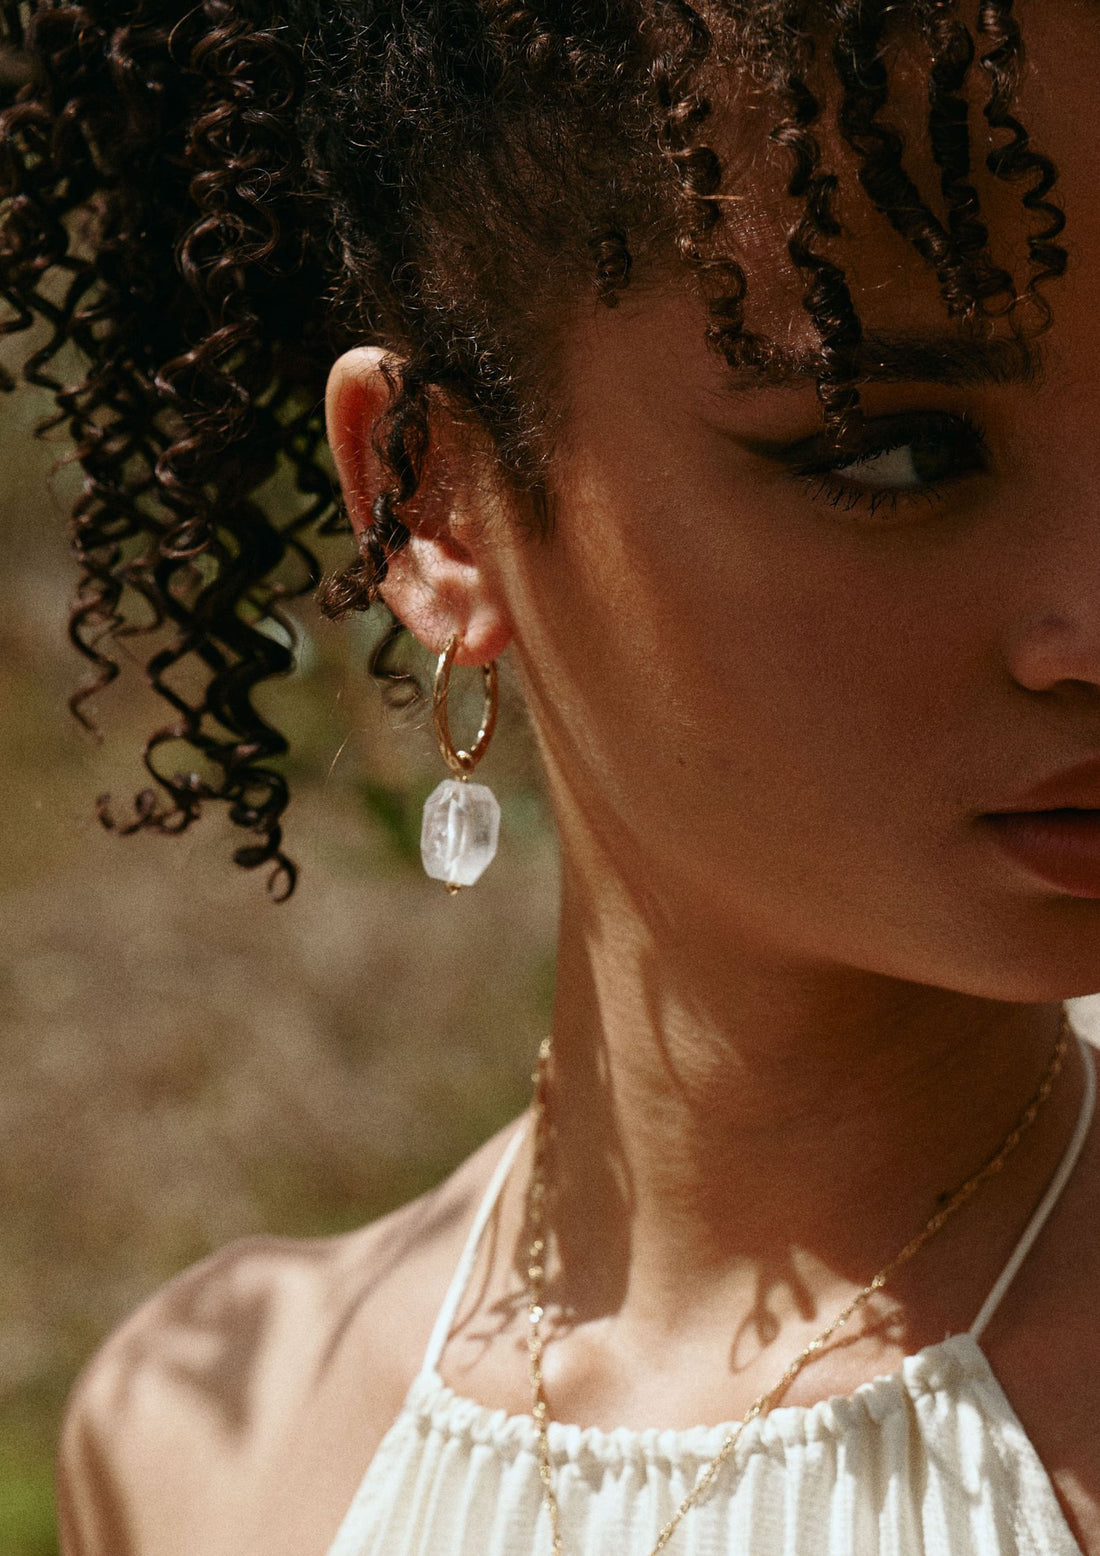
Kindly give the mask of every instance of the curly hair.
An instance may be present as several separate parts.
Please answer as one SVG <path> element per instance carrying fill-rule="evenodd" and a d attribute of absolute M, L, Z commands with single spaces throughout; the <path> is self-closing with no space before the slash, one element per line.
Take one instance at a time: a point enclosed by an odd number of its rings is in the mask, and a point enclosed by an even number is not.
<path fill-rule="evenodd" d="M 502 474 L 548 524 L 547 472 L 558 393 L 552 374 L 567 300 L 588 295 L 613 308 L 644 260 L 676 264 L 700 295 L 708 345 L 730 362 L 767 362 L 769 345 L 745 327 L 747 277 L 722 243 L 726 168 L 709 135 L 716 93 L 731 72 L 753 82 L 773 105 L 772 142 L 789 160 L 785 192 L 794 203 L 786 249 L 820 345 L 819 393 L 825 424 L 839 445 L 858 436 L 861 324 L 836 248 L 838 175 L 821 162 L 822 67 L 834 86 L 836 121 L 867 198 L 936 275 L 948 314 L 974 330 L 1005 313 L 1019 331 L 1050 322 L 1043 286 L 1066 268 L 1053 168 L 1012 112 L 1024 49 L 1010 0 L 982 0 L 973 34 L 953 0 L 559 0 L 81 0 L 0 0 L 0 333 L 45 328 L 22 373 L 51 392 L 84 474 L 71 529 L 80 575 L 69 632 L 91 671 L 70 705 L 91 728 L 90 699 L 119 673 L 115 645 L 126 635 L 148 638 L 147 676 L 173 712 L 144 748 L 151 781 L 123 823 L 100 801 L 106 825 L 180 832 L 216 799 L 249 837 L 233 856 L 245 868 L 266 866 L 272 896 L 290 895 L 295 871 L 282 846 L 284 736 L 256 711 L 255 688 L 292 668 L 294 629 L 283 602 L 316 588 L 329 616 L 368 608 L 409 531 L 401 515 L 417 488 L 437 406 L 473 417 L 490 436 Z M 348 530 L 324 444 L 323 393 L 330 362 L 348 345 L 385 347 L 391 403 L 373 437 L 387 479 L 350 565 L 324 581 L 311 538 Z M 972 176 L 968 82 L 984 71 L 989 172 L 1022 187 L 1031 268 L 1024 287 L 994 261 Z M 905 140 L 887 118 L 893 76 L 885 29 L 901 19 L 928 54 L 928 144 L 941 177 L 939 216 L 905 167 Z M 273 512 L 264 489 L 281 471 L 299 495 L 290 517 Z M 166 771 L 166 749 L 190 748 L 194 771 Z M 385 634 L 376 670 L 382 677 L 393 632 Z"/>

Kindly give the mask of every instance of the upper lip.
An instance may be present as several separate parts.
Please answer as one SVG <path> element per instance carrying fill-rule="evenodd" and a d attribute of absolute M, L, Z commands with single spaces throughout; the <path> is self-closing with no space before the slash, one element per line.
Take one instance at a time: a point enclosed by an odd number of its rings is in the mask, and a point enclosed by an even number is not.
<path fill-rule="evenodd" d="M 998 807 L 987 814 L 1004 814 L 1065 809 L 1100 810 L 1100 755 L 1064 770 L 1042 781 L 1006 805 Z"/>

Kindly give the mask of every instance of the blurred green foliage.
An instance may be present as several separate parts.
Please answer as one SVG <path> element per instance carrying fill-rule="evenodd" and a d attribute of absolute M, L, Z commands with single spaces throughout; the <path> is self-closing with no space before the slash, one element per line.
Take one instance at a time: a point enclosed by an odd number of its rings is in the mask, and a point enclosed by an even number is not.
<path fill-rule="evenodd" d="M 415 866 L 419 861 L 421 809 L 426 796 L 367 778 L 359 786 L 359 794 L 365 814 L 391 844 L 396 856 L 404 865 Z"/>
<path fill-rule="evenodd" d="M 0 1456 L 0 1551 L 6 1556 L 57 1556 L 57 1543 L 55 1526 L 53 1474 L 51 1466 L 40 1457 L 25 1462 Z"/>

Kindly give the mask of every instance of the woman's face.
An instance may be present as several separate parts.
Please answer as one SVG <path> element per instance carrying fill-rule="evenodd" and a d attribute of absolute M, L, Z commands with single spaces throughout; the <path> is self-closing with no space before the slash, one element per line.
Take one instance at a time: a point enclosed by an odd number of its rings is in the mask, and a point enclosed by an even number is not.
<path fill-rule="evenodd" d="M 569 414 L 553 461 L 557 524 L 550 542 L 496 547 L 490 564 L 513 624 L 525 683 L 547 757 L 566 849 L 690 931 L 693 914 L 780 964 L 852 967 L 1003 999 L 1051 999 L 1100 987 L 1100 863 L 1094 897 L 1043 880 L 1001 851 L 986 816 L 1016 807 L 1037 782 L 1100 753 L 1100 206 L 1094 175 L 1095 82 L 1100 81 L 1100 13 L 1083 0 L 1035 0 L 1018 8 L 1034 69 L 1021 89 L 1020 118 L 1061 169 L 1057 193 L 1068 214 L 1069 276 L 1049 288 L 1055 320 L 1031 364 L 1010 344 L 974 348 L 949 321 L 927 269 L 858 194 L 845 199 L 843 256 L 867 336 L 889 336 L 893 371 L 864 390 L 869 453 L 845 471 L 807 470 L 823 457 L 816 390 L 796 359 L 816 344 L 781 256 L 789 212 L 780 201 L 731 205 L 730 229 L 749 274 L 755 323 L 792 350 L 791 383 L 768 386 L 730 370 L 703 345 L 699 308 L 674 286 L 626 294 L 618 310 L 594 308 L 572 333 L 568 349 Z M 998 188 L 984 172 L 978 181 L 998 258 L 1023 271 L 1021 187 Z M 921 75 L 888 114 L 921 122 Z M 825 136 L 825 159 L 849 171 L 852 162 Z M 975 163 L 984 162 L 985 132 L 977 112 Z M 926 192 L 936 184 L 913 152 Z"/>

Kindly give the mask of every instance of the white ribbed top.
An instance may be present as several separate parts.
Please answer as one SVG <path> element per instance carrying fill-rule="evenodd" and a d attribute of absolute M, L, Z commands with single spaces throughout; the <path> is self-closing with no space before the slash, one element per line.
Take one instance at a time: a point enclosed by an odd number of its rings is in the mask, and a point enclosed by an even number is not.
<path fill-rule="evenodd" d="M 1008 1264 L 970 1330 L 905 1358 L 898 1371 L 811 1406 L 780 1406 L 749 1424 L 711 1490 L 686 1516 L 669 1546 L 670 1556 L 1081 1556 L 1047 1474 L 981 1350 L 979 1338 L 1072 1173 L 1090 1125 L 1096 1096 L 1091 1051 L 1081 1042 L 1087 1080 L 1075 1133 Z M 545 1556 L 552 1548 L 537 1466 L 537 1431 L 532 1417 L 493 1410 L 456 1394 L 443 1381 L 437 1366 L 483 1232 L 522 1138 L 522 1125 L 509 1143 L 479 1207 L 420 1370 L 397 1418 L 378 1448 L 327 1556 Z M 646 1556 L 705 1463 L 716 1454 L 732 1423 L 686 1429 L 608 1430 L 551 1422 L 548 1432 L 567 1556 Z"/>

